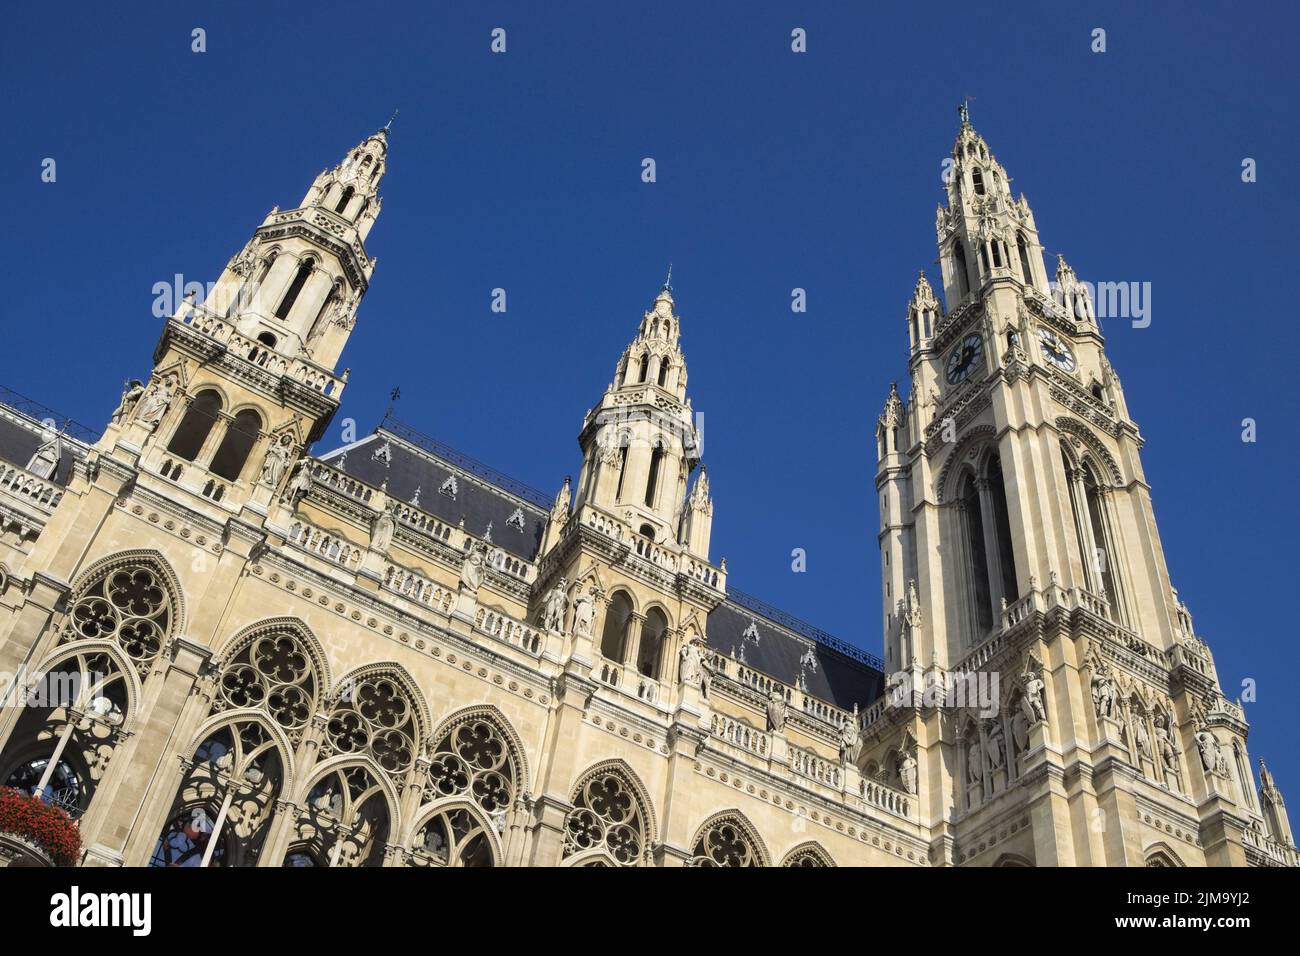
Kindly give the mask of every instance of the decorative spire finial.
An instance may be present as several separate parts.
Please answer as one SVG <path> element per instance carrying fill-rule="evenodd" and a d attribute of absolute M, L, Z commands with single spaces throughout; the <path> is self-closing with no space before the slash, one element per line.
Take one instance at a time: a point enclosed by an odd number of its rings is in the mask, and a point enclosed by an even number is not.
<path fill-rule="evenodd" d="M 667 275 L 662 286 L 662 290 L 671 293 L 672 291 L 671 281 L 672 275 L 672 264 L 670 261 L 668 268 Z"/>
<path fill-rule="evenodd" d="M 958 109 L 962 126 L 970 125 L 969 108 L 969 102 L 975 98 L 968 95 L 963 97 L 962 101 Z"/>
<path fill-rule="evenodd" d="M 395 108 L 386 124 L 385 124 L 382 130 L 386 132 L 390 131 L 391 126 L 399 112 L 399 109 Z"/>

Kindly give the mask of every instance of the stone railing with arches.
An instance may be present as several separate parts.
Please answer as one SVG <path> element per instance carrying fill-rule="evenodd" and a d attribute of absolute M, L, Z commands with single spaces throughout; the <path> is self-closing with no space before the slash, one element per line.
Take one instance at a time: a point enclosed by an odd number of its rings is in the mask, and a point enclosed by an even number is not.
<path fill-rule="evenodd" d="M 48 480 L 40 478 L 24 469 L 3 463 L 0 467 L 0 491 L 4 491 L 28 501 L 40 510 L 48 513 L 53 511 L 63 494 L 63 488 Z"/>
<path fill-rule="evenodd" d="M 396 565 L 389 564 L 385 571 L 383 584 L 385 588 L 426 606 L 449 614 L 455 599 L 455 592 L 439 585 L 409 570 Z"/>
<path fill-rule="evenodd" d="M 769 735 L 742 721 L 713 712 L 710 719 L 710 730 L 714 736 L 752 754 L 766 758 L 771 751 Z"/>
<path fill-rule="evenodd" d="M 790 747 L 789 769 L 796 774 L 833 788 L 841 789 L 843 779 L 842 770 L 838 762 L 828 760 L 810 751 L 795 747 Z"/>
<path fill-rule="evenodd" d="M 474 624 L 476 630 L 523 650 L 534 657 L 540 655 L 543 644 L 542 636 L 539 632 L 525 624 L 501 612 L 479 606 L 475 615 Z"/>
<path fill-rule="evenodd" d="M 861 782 L 860 795 L 868 805 L 903 817 L 910 818 L 912 809 L 912 800 L 909 795 L 884 784 L 878 781 L 864 778 Z"/>
<path fill-rule="evenodd" d="M 287 540 L 303 550 L 317 555 L 350 570 L 355 570 L 359 568 L 364 555 L 364 549 L 357 546 L 338 533 L 327 531 L 302 520 L 295 520 L 290 527 Z"/>

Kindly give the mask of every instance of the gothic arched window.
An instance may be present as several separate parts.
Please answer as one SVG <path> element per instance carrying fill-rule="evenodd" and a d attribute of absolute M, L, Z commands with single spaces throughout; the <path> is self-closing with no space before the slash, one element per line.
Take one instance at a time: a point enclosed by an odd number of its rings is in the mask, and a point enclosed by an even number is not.
<path fill-rule="evenodd" d="M 644 500 L 645 506 L 654 507 L 659 477 L 664 457 L 664 450 L 661 443 L 656 442 L 652 451 Z"/>
<path fill-rule="evenodd" d="M 354 188 L 349 184 L 343 191 L 334 211 L 338 214 L 343 214 L 348 204 L 354 196 Z M 367 156 L 367 163 L 369 158 Z"/>
<path fill-rule="evenodd" d="M 473 800 L 489 815 L 503 814 L 511 808 L 520 784 L 520 769 L 505 736 L 492 720 L 479 713 L 459 721 L 446 732 L 434 749 L 424 793 L 425 800 L 431 802 L 452 797 L 466 797 Z"/>
<path fill-rule="evenodd" d="M 976 166 L 972 171 L 972 178 L 975 194 L 979 196 L 985 195 L 985 187 L 981 170 Z"/>
<path fill-rule="evenodd" d="M 275 313 L 275 317 L 282 320 L 287 318 L 304 286 L 314 269 L 315 263 L 313 259 L 307 258 L 302 260 L 280 304 Z"/>
<path fill-rule="evenodd" d="M 665 357 L 660 363 L 658 377 L 658 385 L 661 387 L 666 387 L 670 364 Z"/>
<path fill-rule="evenodd" d="M 217 709 L 261 708 L 266 711 L 296 744 L 317 706 L 320 679 L 313 661 L 313 657 L 301 635 L 289 627 L 280 625 L 271 627 L 248 640 L 229 657 L 221 669 L 218 685 Z"/>
<path fill-rule="evenodd" d="M 419 736 L 415 707 L 405 688 L 392 678 L 383 674 L 370 674 L 362 677 L 345 680 L 329 714 L 326 726 L 326 742 L 321 753 L 366 754 L 392 776 L 398 777 L 412 766 L 416 755 L 415 741 Z"/>
<path fill-rule="evenodd" d="M 650 361 L 650 354 L 646 352 L 641 355 L 638 383 L 644 383 L 647 378 Z"/>
<path fill-rule="evenodd" d="M 964 299 L 970 291 L 970 284 L 966 254 L 962 242 L 958 239 L 954 244 L 954 270 L 956 274 L 956 281 L 958 297 Z"/>
<path fill-rule="evenodd" d="M 230 481 L 236 481 L 242 472 L 252 448 L 256 442 L 262 426 L 261 416 L 253 409 L 244 409 L 237 413 L 212 459 L 209 469 L 213 474 Z"/>
<path fill-rule="evenodd" d="M 205 389 L 198 394 L 189 405 L 180 423 L 176 429 L 167 447 L 167 453 L 189 461 L 195 460 L 217 421 L 223 405 L 221 397 L 215 390 Z"/>
<path fill-rule="evenodd" d="M 973 602 L 976 632 L 974 636 L 975 641 L 981 639 L 993 627 L 992 602 L 988 569 L 988 554 L 986 546 L 984 520 L 979 485 L 974 475 L 968 473 L 963 480 L 961 496 L 961 510 L 965 527 L 966 560 L 970 590 L 970 597 Z"/>
<path fill-rule="evenodd" d="M 810 843 L 797 847 L 788 854 L 781 864 L 782 867 L 817 868 L 829 868 L 835 865 L 826 852 L 818 844 Z"/>
<path fill-rule="evenodd" d="M 410 852 L 410 865 L 416 867 L 492 867 L 496 865 L 492 841 L 488 834 L 487 823 L 466 807 L 457 806 L 436 812 L 417 830 Z"/>
<path fill-rule="evenodd" d="M 328 772 L 311 787 L 302 812 L 295 821 L 294 842 L 285 855 L 284 866 L 353 867 L 377 867 L 383 864 L 385 846 L 390 830 L 390 816 L 384 791 L 373 774 L 363 765 L 353 765 Z"/>
<path fill-rule="evenodd" d="M 660 675 L 663 648 L 668 625 L 667 618 L 659 608 L 650 608 L 642 625 L 636 665 L 639 672 L 646 676 L 657 679 Z"/>
<path fill-rule="evenodd" d="M 79 640 L 110 640 L 118 644 L 140 671 L 147 674 L 175 624 L 174 598 L 160 574 L 148 562 L 126 560 L 101 572 L 78 592 L 67 616 L 61 643 Z"/>
<path fill-rule="evenodd" d="M 283 763 L 280 751 L 268 729 L 256 720 L 241 720 L 212 730 L 196 748 L 175 798 L 171 815 L 159 836 L 149 864 L 155 867 L 255 866 L 266 837 L 283 776 Z"/>
<path fill-rule="evenodd" d="M 1028 244 L 1025 235 L 1021 232 L 1017 232 L 1017 248 L 1023 280 L 1027 284 L 1032 284 L 1033 280 L 1033 273 L 1031 269 L 1029 257 Z"/>
<path fill-rule="evenodd" d="M 563 859 L 599 850 L 587 865 L 599 865 L 597 861 L 623 866 L 635 866 L 643 859 L 649 844 L 647 812 L 635 787 L 621 771 L 612 768 L 592 773 L 580 781 L 572 798 L 574 807 L 566 817 Z"/>
<path fill-rule="evenodd" d="M 616 591 L 611 599 L 606 612 L 601 641 L 601 654 L 607 659 L 618 662 L 623 660 L 626 631 L 632 612 L 632 602 L 624 591 Z"/>
<path fill-rule="evenodd" d="M 988 485 L 990 501 L 993 510 L 998 549 L 998 561 L 1001 578 L 1001 597 L 1009 604 L 1019 597 L 1014 558 L 1014 548 L 1011 535 L 1005 487 L 999 457 L 995 455 L 990 458 L 987 464 Z"/>
<path fill-rule="evenodd" d="M 760 867 L 765 865 L 763 854 L 750 827 L 738 815 L 728 814 L 713 819 L 700 830 L 694 843 L 690 865 L 708 867 Z"/>

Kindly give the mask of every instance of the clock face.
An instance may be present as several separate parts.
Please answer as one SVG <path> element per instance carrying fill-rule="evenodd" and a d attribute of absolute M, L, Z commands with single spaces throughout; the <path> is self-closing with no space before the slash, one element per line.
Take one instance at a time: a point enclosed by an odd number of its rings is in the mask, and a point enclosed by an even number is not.
<path fill-rule="evenodd" d="M 963 381 L 975 370 L 982 355 L 983 346 L 982 339 L 979 335 L 968 335 L 950 354 L 946 366 L 946 377 L 949 384 L 954 385 Z"/>
<path fill-rule="evenodd" d="M 1074 356 L 1068 344 L 1048 328 L 1040 326 L 1037 331 L 1043 351 L 1047 358 L 1062 370 L 1069 372 L 1074 371 L 1076 364 Z"/>

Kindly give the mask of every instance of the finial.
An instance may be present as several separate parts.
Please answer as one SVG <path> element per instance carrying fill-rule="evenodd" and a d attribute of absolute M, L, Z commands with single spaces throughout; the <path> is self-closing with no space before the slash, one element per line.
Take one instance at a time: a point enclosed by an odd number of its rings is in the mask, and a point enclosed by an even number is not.
<path fill-rule="evenodd" d="M 672 264 L 671 261 L 668 266 L 667 275 L 662 286 L 662 291 L 672 292 L 671 280 L 672 274 Z"/>
<path fill-rule="evenodd" d="M 391 126 L 395 119 L 398 114 L 399 110 L 395 108 L 389 119 L 382 129 L 386 132 L 390 131 Z"/>
<path fill-rule="evenodd" d="M 969 102 L 975 98 L 967 95 L 963 97 L 961 104 L 958 108 L 959 115 L 963 126 L 970 125 L 969 110 Z"/>

